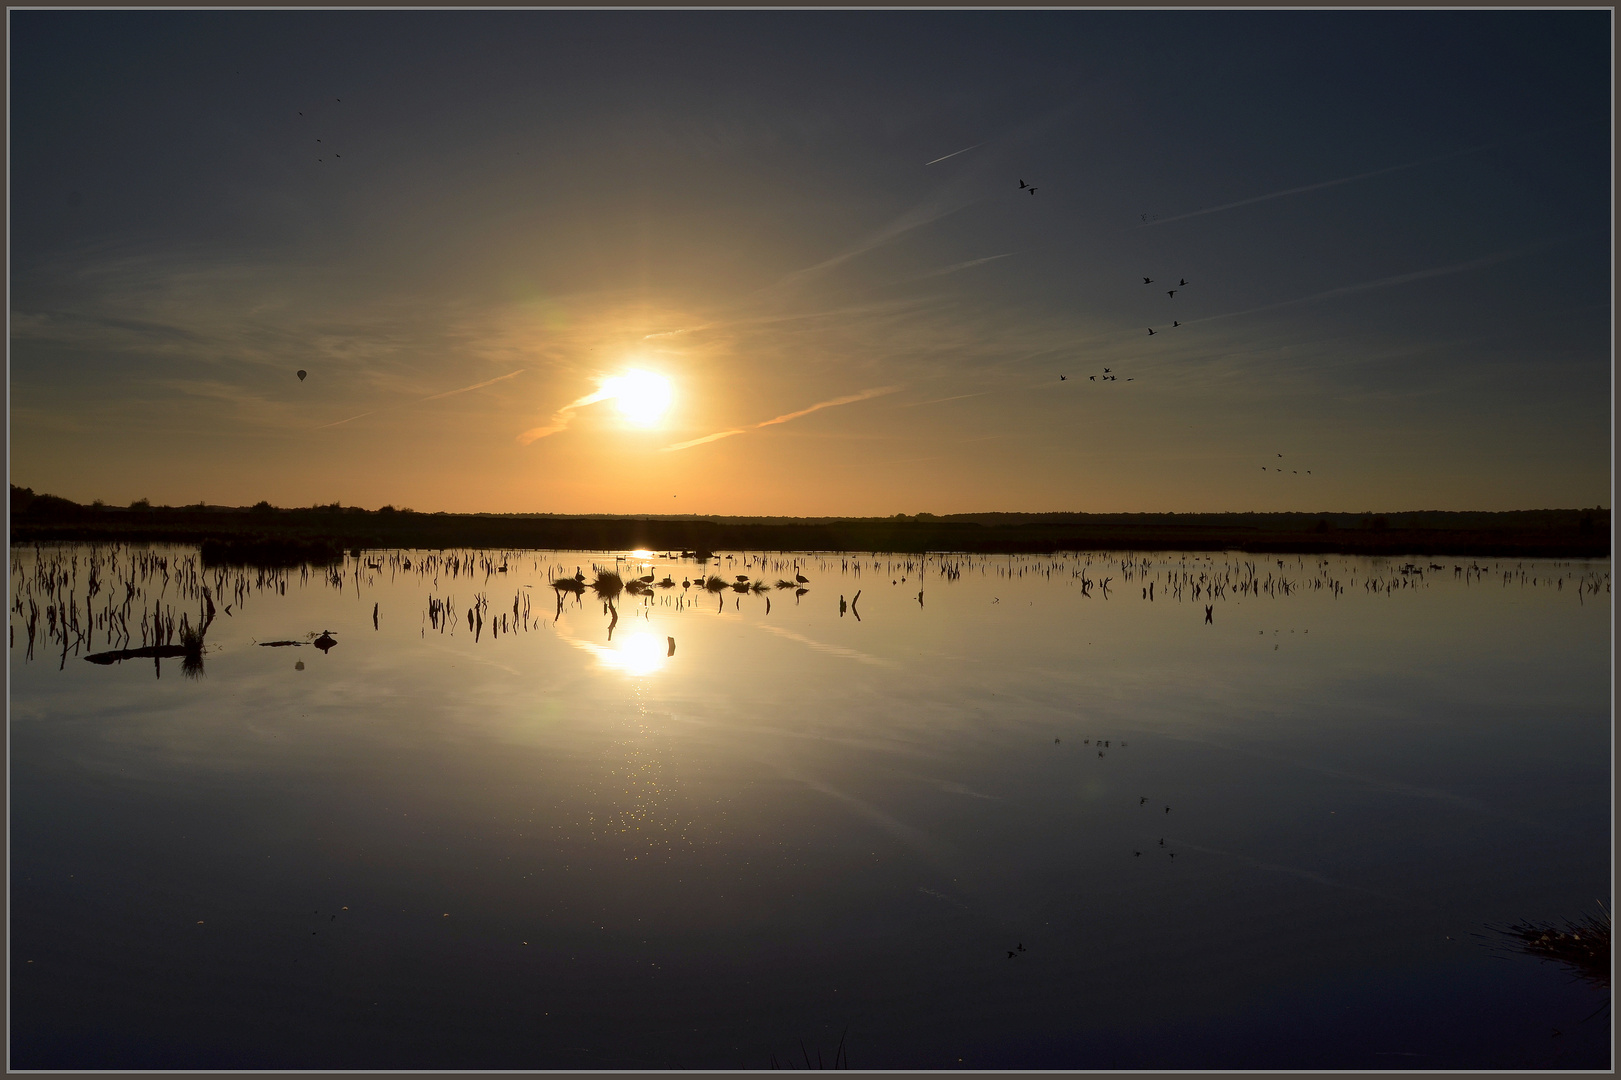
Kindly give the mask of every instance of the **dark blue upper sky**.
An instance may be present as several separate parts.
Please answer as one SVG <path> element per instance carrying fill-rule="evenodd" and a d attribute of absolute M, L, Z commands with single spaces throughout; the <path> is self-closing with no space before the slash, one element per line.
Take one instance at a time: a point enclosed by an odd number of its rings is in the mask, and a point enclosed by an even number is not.
<path fill-rule="evenodd" d="M 11 65 L 13 480 L 80 498 L 395 503 L 450 509 L 659 510 L 796 513 L 995 509 L 1335 509 L 1584 505 L 1608 499 L 1611 175 L 1609 11 L 810 12 L 12 12 Z M 624 366 L 656 369 L 674 385 L 674 405 L 658 431 L 626 433 L 584 397 Z M 209 467 L 175 476 L 180 450 L 149 439 L 154 419 L 215 448 Z M 1263 469 L 1280 452 L 1313 464 L 1311 487 Z M 313 439 L 338 450 L 318 476 L 290 468 Z M 793 491 L 748 482 L 798 468 Z M 763 421 L 860 394 L 779 425 Z"/>

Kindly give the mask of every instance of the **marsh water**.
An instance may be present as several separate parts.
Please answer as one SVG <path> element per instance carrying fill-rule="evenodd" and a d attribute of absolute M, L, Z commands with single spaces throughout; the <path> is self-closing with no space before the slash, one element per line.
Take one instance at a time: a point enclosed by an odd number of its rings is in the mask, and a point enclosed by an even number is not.
<path fill-rule="evenodd" d="M 723 553 L 705 563 L 660 553 L 368 551 L 328 569 L 205 568 L 192 547 L 13 547 L 10 694 L 10 1065 L 20 1068 L 805 1068 L 1372 1068 L 1609 1067 L 1609 989 L 1506 947 L 1490 927 L 1585 917 L 1611 898 L 1610 568 L 1609 563 L 1094 552 L 1039 556 Z M 603 570 L 633 586 L 612 598 L 554 586 Z"/>

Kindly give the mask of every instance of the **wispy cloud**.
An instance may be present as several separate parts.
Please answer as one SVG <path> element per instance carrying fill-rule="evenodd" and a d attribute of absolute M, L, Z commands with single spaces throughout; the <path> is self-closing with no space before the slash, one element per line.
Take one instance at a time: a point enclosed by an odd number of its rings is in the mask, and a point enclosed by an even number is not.
<path fill-rule="evenodd" d="M 715 433 L 695 439 L 661 448 L 664 452 L 681 450 L 772 425 L 784 423 L 823 409 L 856 402 L 895 392 L 903 388 L 899 386 L 883 386 L 869 389 L 853 394 L 818 403 L 803 409 L 781 415 L 759 423 Z"/>
<path fill-rule="evenodd" d="M 1450 152 L 1339 178 L 1277 191 L 1187 213 L 1149 221 L 1138 226 L 1143 228 L 1161 225 L 1284 197 L 1342 185 L 1410 169 L 1475 153 L 1500 145 L 1503 139 Z"/>
<path fill-rule="evenodd" d="M 425 397 L 419 400 L 429 401 L 456 395 L 483 388 L 505 380 L 513 378 L 523 373 L 525 369 L 519 369 L 504 375 L 465 387 L 436 394 Z"/>
<path fill-rule="evenodd" d="M 944 276 L 962 271 L 977 266 L 1013 256 L 1018 252 L 1010 252 L 979 258 L 953 264 L 936 270 L 926 272 L 902 279 L 903 283 L 929 279 Z"/>
<path fill-rule="evenodd" d="M 811 266 L 790 273 L 768 289 L 779 289 L 796 284 L 882 246 L 889 244 L 909 233 L 966 208 L 974 203 L 977 199 L 959 196 L 954 198 L 942 196 L 918 205 L 838 254 Z"/>
<path fill-rule="evenodd" d="M 1208 322 L 1247 315 L 1428 279 L 1462 273 L 1484 268 L 1527 255 L 1555 244 L 1559 240 L 1549 240 L 1521 248 L 1496 252 L 1473 260 L 1396 275 L 1371 281 L 1338 287 L 1307 296 L 1252 308 L 1183 321 L 1183 325 Z"/>
<path fill-rule="evenodd" d="M 375 415 L 378 410 L 373 410 L 364 413 L 358 414 L 336 421 L 330 423 L 317 426 L 315 430 L 319 430 L 339 426 L 354 420 L 363 418 L 367 416 Z"/>
<path fill-rule="evenodd" d="M 581 397 L 558 410 L 553 416 L 549 425 L 528 430 L 517 436 L 517 442 L 521 445 L 528 445 L 540 439 L 565 430 L 571 422 L 578 409 L 613 396 L 612 390 L 600 389 L 595 392 Z"/>

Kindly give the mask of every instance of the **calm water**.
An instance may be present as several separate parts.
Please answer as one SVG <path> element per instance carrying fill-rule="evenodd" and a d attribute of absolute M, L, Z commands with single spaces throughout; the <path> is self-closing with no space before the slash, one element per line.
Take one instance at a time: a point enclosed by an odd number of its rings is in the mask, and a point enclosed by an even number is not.
<path fill-rule="evenodd" d="M 371 552 L 329 573 L 203 570 L 191 548 L 13 548 L 10 728 L 12 1067 L 757 1068 L 832 1059 L 842 1036 L 851 1067 L 1609 1067 L 1608 992 L 1500 945 L 1487 926 L 1581 918 L 1611 897 L 1610 564 L 1422 559 L 1213 556 L 911 557 L 730 554 L 712 561 L 550 552 Z M 86 663 L 85 654 L 150 645 L 153 614 L 194 627 L 215 604 L 201 656 Z M 605 603 L 554 592 L 552 578 L 615 568 L 676 583 Z M 767 592 L 703 592 L 701 575 L 765 582 Z"/>

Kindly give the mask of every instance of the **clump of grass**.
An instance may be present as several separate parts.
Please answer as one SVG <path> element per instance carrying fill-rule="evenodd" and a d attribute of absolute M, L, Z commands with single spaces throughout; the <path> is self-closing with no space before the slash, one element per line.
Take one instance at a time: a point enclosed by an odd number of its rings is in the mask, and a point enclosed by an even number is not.
<path fill-rule="evenodd" d="M 197 679 L 204 673 L 203 660 L 204 639 L 202 627 L 193 629 L 183 615 L 180 630 L 181 644 L 185 651 L 182 656 L 182 672 L 187 678 Z"/>
<path fill-rule="evenodd" d="M 710 576 L 702 585 L 707 592 L 720 594 L 730 586 L 725 580 L 718 576 Z"/>
<path fill-rule="evenodd" d="M 1574 922 L 1566 921 L 1563 928 L 1548 924 L 1521 922 L 1499 932 L 1510 938 L 1520 951 L 1543 959 L 1556 961 L 1573 969 L 1581 978 L 1607 988 L 1610 984 L 1610 947 L 1612 916 L 1607 907 L 1600 900 L 1599 913 Z"/>
<path fill-rule="evenodd" d="M 608 570 L 598 570 L 596 579 L 590 583 L 590 588 L 602 599 L 610 602 L 618 598 L 625 588 L 624 581 L 618 573 Z"/>
<path fill-rule="evenodd" d="M 796 582 L 784 579 L 778 579 L 775 583 L 775 588 L 779 590 L 796 589 Z"/>
<path fill-rule="evenodd" d="M 585 590 L 585 584 L 573 577 L 557 578 L 551 582 L 552 587 L 560 593 L 568 593 L 578 596 L 583 594 Z"/>

